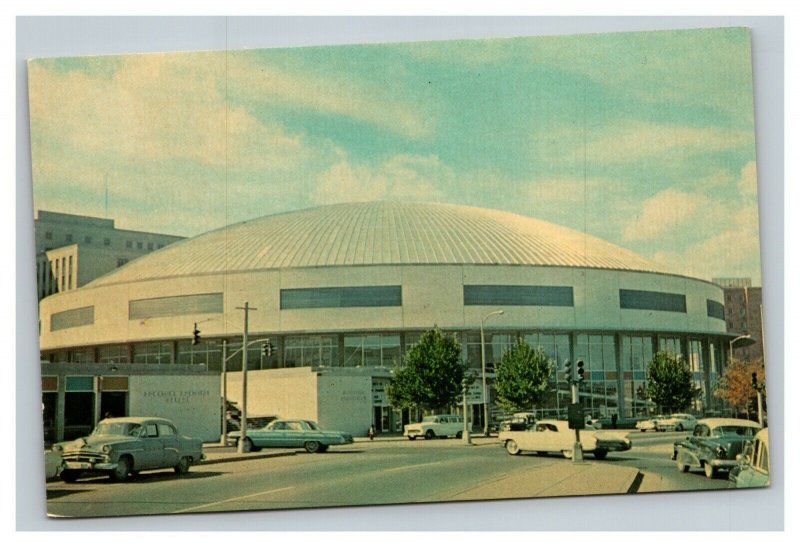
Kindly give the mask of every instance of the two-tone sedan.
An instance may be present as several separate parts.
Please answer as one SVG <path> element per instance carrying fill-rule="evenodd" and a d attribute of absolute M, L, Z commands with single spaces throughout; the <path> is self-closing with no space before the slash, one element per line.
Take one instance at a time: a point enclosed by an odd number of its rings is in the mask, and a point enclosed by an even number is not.
<path fill-rule="evenodd" d="M 677 468 L 683 472 L 688 472 L 691 467 L 701 467 L 708 478 L 715 478 L 719 472 L 729 471 L 738 465 L 737 457 L 744 449 L 747 442 L 752 440 L 754 436 L 761 428 L 758 423 L 747 420 L 728 418 L 711 418 L 698 421 L 692 436 L 674 443 L 672 459 L 676 461 Z"/>
<path fill-rule="evenodd" d="M 83 475 L 93 475 L 104 474 L 117 481 L 124 481 L 132 474 L 151 469 L 172 468 L 179 474 L 187 473 L 190 466 L 203 460 L 202 440 L 180 435 L 174 423 L 163 418 L 153 417 L 126 417 L 101 420 L 90 435 L 72 441 L 55 444 L 51 450 L 61 454 L 61 478 L 66 482 L 73 482 Z"/>
<path fill-rule="evenodd" d="M 568 458 L 572 458 L 575 439 L 575 432 L 569 428 L 568 420 L 538 420 L 532 429 L 519 431 L 511 430 L 501 431 L 499 437 L 509 455 L 517 455 L 524 451 L 532 451 L 542 455 L 552 452 L 557 452 Z M 631 442 L 624 433 L 608 432 L 602 432 L 588 425 L 580 433 L 581 448 L 584 453 L 592 453 L 596 459 L 603 459 L 611 451 L 625 451 L 631 449 Z"/>
<path fill-rule="evenodd" d="M 263 428 L 257 429 L 248 429 L 242 443 L 244 452 L 258 451 L 263 448 L 304 448 L 308 453 L 325 452 L 330 446 L 350 444 L 355 442 L 351 433 L 340 431 L 323 431 L 315 421 L 303 419 L 282 419 L 273 421 Z M 229 442 L 238 443 L 242 432 L 236 431 L 228 434 Z"/>

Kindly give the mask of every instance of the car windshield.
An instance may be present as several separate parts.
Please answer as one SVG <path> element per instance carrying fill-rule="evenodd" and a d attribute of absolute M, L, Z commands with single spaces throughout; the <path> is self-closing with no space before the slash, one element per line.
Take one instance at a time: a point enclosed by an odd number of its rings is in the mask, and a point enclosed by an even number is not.
<path fill-rule="evenodd" d="M 92 435 L 104 435 L 131 436 L 133 437 L 138 436 L 141 429 L 141 424 L 137 423 L 123 422 L 115 422 L 111 423 L 99 423 L 93 431 Z"/>
<path fill-rule="evenodd" d="M 714 429 L 714 433 L 718 436 L 727 435 L 752 436 L 754 435 L 756 431 L 754 428 L 745 426 L 737 426 L 730 425 L 726 426 L 720 426 Z"/>

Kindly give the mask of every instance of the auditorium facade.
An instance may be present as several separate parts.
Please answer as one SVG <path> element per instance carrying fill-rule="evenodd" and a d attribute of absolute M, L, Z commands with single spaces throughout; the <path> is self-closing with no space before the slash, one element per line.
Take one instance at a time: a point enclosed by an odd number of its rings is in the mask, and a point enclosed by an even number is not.
<path fill-rule="evenodd" d="M 40 339 L 43 370 L 58 370 L 68 385 L 71 366 L 113 367 L 117 376 L 146 374 L 148 366 L 160 372 L 200 369 L 221 376 L 220 387 L 233 401 L 241 401 L 243 308 L 248 307 L 248 380 L 248 414 L 257 415 L 300 416 L 318 420 L 322 426 L 364 434 L 372 423 L 379 432 L 394 432 L 413 416 L 407 410 L 391 408 L 385 389 L 404 352 L 434 325 L 458 337 L 466 364 L 481 373 L 481 327 L 483 323 L 491 405 L 493 365 L 518 337 L 542 349 L 553 359 L 555 379 L 562 380 L 560 362 L 585 360 L 588 378 L 580 385 L 581 400 L 591 414 L 629 416 L 647 413 L 646 372 L 651 356 L 662 348 L 684 356 L 703 395 L 694 404 L 698 414 L 717 408 L 713 389 L 725 364 L 727 345 L 734 335 L 726 332 L 722 288 L 712 283 L 673 272 L 630 251 L 587 234 L 536 219 L 500 211 L 456 205 L 391 202 L 369 202 L 326 206 L 258 218 L 180 241 L 132 261 L 76 290 L 51 295 L 40 302 Z M 482 427 L 484 398 L 479 381 L 468 393 L 469 415 L 476 428 Z M 549 414 L 562 413 L 570 395 L 563 381 L 550 401 Z M 261 341 L 268 339 L 275 350 L 265 356 Z M 200 343 L 192 343 L 195 324 L 200 333 Z M 127 411 L 131 395 L 121 403 Z M 66 398 L 65 386 L 55 388 Z M 95 386 L 94 397 L 103 397 Z"/>

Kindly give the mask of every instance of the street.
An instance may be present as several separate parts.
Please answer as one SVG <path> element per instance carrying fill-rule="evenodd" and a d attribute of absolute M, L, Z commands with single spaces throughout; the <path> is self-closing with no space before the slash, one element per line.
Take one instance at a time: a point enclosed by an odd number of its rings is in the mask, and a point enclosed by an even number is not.
<path fill-rule="evenodd" d="M 576 471 L 595 474 L 593 490 L 569 492 L 574 494 L 716 489 L 729 487 L 725 478 L 709 480 L 699 472 L 681 473 L 670 459 L 672 442 L 683 435 L 672 433 L 630 433 L 634 446 L 629 452 L 611 453 L 601 464 L 588 455 L 585 463 L 578 466 L 555 454 L 543 456 L 525 453 L 516 457 L 509 456 L 497 440 L 479 439 L 482 443 L 466 446 L 460 440 L 365 442 L 334 448 L 323 454 L 296 453 L 278 457 L 216 462 L 196 466 L 184 477 L 169 471 L 144 472 L 124 483 L 115 483 L 104 477 L 82 479 L 72 484 L 56 481 L 47 484 L 47 506 L 50 515 L 81 517 L 164 514 L 429 502 L 510 497 L 531 497 L 562 494 L 567 492 L 545 488 L 541 478 L 562 476 L 565 481 Z M 609 489 L 604 490 L 602 478 L 610 476 Z M 622 491 L 618 490 L 619 477 L 625 478 Z"/>

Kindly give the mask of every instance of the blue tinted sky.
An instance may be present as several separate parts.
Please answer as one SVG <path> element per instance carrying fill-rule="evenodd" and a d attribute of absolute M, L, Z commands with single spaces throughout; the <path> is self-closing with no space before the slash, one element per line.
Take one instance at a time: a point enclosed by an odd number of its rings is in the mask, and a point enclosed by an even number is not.
<path fill-rule="evenodd" d="M 740 28 L 376 45 L 161 54 L 34 60 L 29 67 L 35 208 L 106 217 L 105 184 L 108 180 L 108 214 L 120 228 L 190 235 L 258 216 L 338 202 L 386 199 L 456 203 L 499 209 L 544 219 L 591 233 L 695 277 L 748 276 L 760 284 L 754 130 L 749 30 Z"/>

